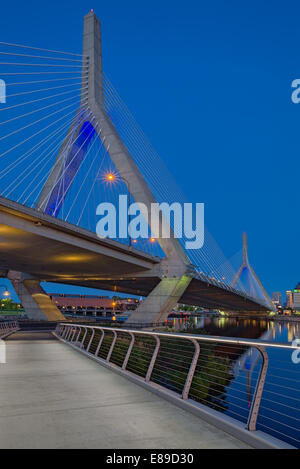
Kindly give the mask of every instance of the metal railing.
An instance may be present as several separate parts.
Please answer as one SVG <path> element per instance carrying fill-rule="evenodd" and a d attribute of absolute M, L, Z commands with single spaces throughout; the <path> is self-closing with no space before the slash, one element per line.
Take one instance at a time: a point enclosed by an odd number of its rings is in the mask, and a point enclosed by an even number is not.
<path fill-rule="evenodd" d="M 5 337 L 10 334 L 17 331 L 18 329 L 18 325 L 17 321 L 0 321 L 0 339 Z"/>
<path fill-rule="evenodd" d="M 299 397 L 300 365 L 296 366 L 292 361 L 292 352 L 298 353 L 297 346 L 293 345 L 266 341 L 177 333 L 155 332 L 136 330 L 62 323 L 57 326 L 56 333 L 59 338 L 109 366 L 116 367 L 126 374 L 133 375 L 149 385 L 161 389 L 170 394 L 176 394 L 180 399 L 208 407 L 244 423 L 249 432 L 260 430 L 295 447 L 300 447 L 300 401 Z"/>

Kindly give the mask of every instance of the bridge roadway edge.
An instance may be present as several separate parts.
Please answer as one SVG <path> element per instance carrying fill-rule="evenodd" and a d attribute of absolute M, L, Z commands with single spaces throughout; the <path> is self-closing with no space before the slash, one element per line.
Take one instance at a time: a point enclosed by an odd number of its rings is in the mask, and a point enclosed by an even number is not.
<path fill-rule="evenodd" d="M 173 404 L 189 412 L 210 424 L 211 424 L 229 434 L 239 440 L 251 446 L 256 449 L 296 449 L 295 447 L 259 430 L 252 432 L 246 429 L 243 423 L 228 416 L 220 413 L 190 399 L 184 400 L 179 397 L 175 392 L 165 389 L 153 382 L 147 383 L 141 378 L 128 371 L 122 369 L 113 364 L 91 354 L 64 340 L 54 332 L 51 332 L 59 341 L 81 353 L 106 368 L 124 377 L 135 384 L 155 394 Z"/>

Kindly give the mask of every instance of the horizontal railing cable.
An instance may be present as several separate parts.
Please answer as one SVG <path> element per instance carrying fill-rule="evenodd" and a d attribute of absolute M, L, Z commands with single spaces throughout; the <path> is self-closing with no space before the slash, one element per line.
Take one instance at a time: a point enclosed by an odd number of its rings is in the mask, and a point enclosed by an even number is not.
<path fill-rule="evenodd" d="M 268 355 L 273 348 L 292 351 L 297 348 L 289 344 L 258 340 L 241 339 L 173 333 L 81 325 L 62 324 L 57 327 L 57 335 L 70 343 L 70 337 L 77 337 L 77 342 L 72 342 L 73 346 L 78 347 L 97 359 L 118 367 L 125 373 L 132 373 L 152 386 L 158 386 L 168 393 L 172 392 L 180 399 L 186 399 L 209 407 L 215 411 L 229 416 L 245 423 L 249 431 L 255 431 L 256 427 L 292 445 L 298 446 L 299 440 L 297 436 L 300 431 L 300 423 L 299 407 L 292 404 L 297 401 L 297 389 L 289 385 L 290 381 L 298 383 L 293 377 L 285 376 L 286 380 L 270 371 Z M 259 355 L 253 355 L 253 368 L 243 369 L 243 359 L 252 349 L 257 351 Z M 276 392 L 278 387 L 286 390 L 286 394 Z M 270 390 L 277 399 L 270 398 Z M 277 383 L 274 379 L 281 379 L 281 384 Z"/>

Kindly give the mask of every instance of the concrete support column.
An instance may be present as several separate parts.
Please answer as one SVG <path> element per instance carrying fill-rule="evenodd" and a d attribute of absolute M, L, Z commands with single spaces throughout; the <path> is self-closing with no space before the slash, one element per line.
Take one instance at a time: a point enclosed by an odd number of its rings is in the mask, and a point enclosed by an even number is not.
<path fill-rule="evenodd" d="M 128 322 L 133 323 L 145 323 L 162 322 L 166 320 L 169 314 L 176 305 L 185 291 L 192 279 L 189 275 L 184 275 L 180 278 L 163 278 L 157 286 L 153 290 L 143 303 L 141 303 L 138 307 L 129 317 Z"/>
<path fill-rule="evenodd" d="M 49 297 L 40 285 L 40 280 L 31 278 L 19 272 L 13 271 L 9 271 L 8 276 L 14 287 L 16 292 L 19 297 L 28 318 L 36 320 L 44 320 L 55 321 L 64 320 L 65 318 L 58 308 L 53 303 Z"/>

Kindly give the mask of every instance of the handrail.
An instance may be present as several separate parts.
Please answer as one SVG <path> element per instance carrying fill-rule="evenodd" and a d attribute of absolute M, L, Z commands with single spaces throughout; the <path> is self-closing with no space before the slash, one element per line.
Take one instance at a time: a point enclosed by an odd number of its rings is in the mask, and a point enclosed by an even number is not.
<path fill-rule="evenodd" d="M 299 348 L 300 347 L 291 343 L 285 343 L 268 341 L 257 339 L 251 339 L 230 337 L 203 335 L 190 334 L 186 333 L 182 334 L 178 333 L 161 332 L 157 331 L 158 332 L 147 331 L 136 329 L 114 328 L 101 326 L 90 325 L 86 324 L 82 325 L 75 323 L 63 323 L 63 325 L 67 326 L 76 327 L 74 326 L 80 327 L 103 330 L 124 332 L 131 333 L 129 332 L 136 333 L 142 335 L 148 335 L 177 338 L 184 339 L 194 339 L 207 342 L 211 341 L 214 342 L 234 343 L 238 345 L 253 346 L 271 347 L 278 348 L 290 349 L 290 350 Z"/>
<path fill-rule="evenodd" d="M 257 431 L 257 422 L 263 408 L 267 424 L 262 426 L 270 433 L 272 421 L 276 422 L 275 435 L 286 436 L 278 429 L 278 424 L 295 429 L 295 437 L 288 435 L 288 441 L 295 446 L 299 445 L 300 421 L 293 412 L 293 404 L 299 413 L 298 398 L 291 397 L 291 405 L 284 402 L 285 408 L 291 409 L 288 418 L 292 419 L 292 426 L 269 416 L 265 409 L 273 409 L 273 403 L 285 396 L 282 383 L 275 382 L 273 390 L 267 388 L 268 398 L 264 395 L 263 405 L 262 400 L 268 373 L 272 376 L 268 369 L 270 349 L 281 349 L 293 351 L 300 348 L 295 343 L 291 344 L 251 339 L 153 331 L 127 329 L 69 323 L 62 323 L 57 326 L 56 333 L 57 337 L 86 353 L 107 366 L 118 367 L 122 373 L 135 375 L 147 385 L 161 388 L 164 393 L 173 393 L 186 402 L 198 402 L 223 413 L 226 408 L 222 399 L 225 388 L 231 383 L 236 363 L 244 362 L 244 372 L 249 374 L 245 357 L 253 350 L 257 350 L 251 371 L 246 380 L 235 376 L 234 388 L 231 387 L 230 400 L 230 415 L 245 423 L 245 429 L 251 432 Z M 287 378 L 287 389 L 296 389 L 292 385 L 297 379 Z"/>
<path fill-rule="evenodd" d="M 15 332 L 19 329 L 17 321 L 0 321 L 0 339 L 4 338 L 14 332 Z"/>

